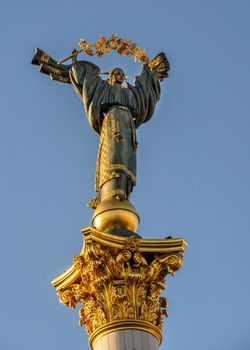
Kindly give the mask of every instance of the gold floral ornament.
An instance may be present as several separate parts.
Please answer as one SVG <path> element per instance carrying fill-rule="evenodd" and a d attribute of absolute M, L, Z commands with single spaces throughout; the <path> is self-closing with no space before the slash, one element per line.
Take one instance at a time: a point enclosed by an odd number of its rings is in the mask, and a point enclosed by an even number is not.
<path fill-rule="evenodd" d="M 186 242 L 181 238 L 158 240 L 160 239 L 149 240 L 139 239 L 133 236 L 129 237 L 124 237 L 113 235 L 98 231 L 91 226 L 82 230 L 85 240 L 81 254 L 74 257 L 73 265 L 66 271 L 52 282 L 57 291 L 60 301 L 68 307 L 75 308 L 80 302 L 79 317 L 80 325 L 85 326 L 89 335 L 90 344 L 93 350 L 96 341 L 103 335 L 120 329 L 134 329 L 146 331 L 154 335 L 160 344 L 162 337 L 163 317 L 168 315 L 167 311 L 168 303 L 166 298 L 161 296 L 161 292 L 165 289 L 165 282 L 167 275 L 173 274 L 181 268 Z"/>

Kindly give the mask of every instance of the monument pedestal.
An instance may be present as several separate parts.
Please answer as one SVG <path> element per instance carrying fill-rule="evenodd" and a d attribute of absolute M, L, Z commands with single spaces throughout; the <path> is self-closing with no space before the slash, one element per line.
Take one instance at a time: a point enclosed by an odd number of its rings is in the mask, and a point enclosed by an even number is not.
<path fill-rule="evenodd" d="M 135 236 L 125 237 L 101 232 L 91 227 L 83 228 L 84 243 L 80 255 L 74 257 L 73 265 L 64 273 L 52 281 L 60 300 L 64 305 L 75 308 L 78 303 L 83 304 L 79 311 L 80 325 L 85 325 L 89 336 L 90 347 L 94 350 L 157 350 L 162 338 L 163 315 L 167 315 L 167 299 L 161 296 L 161 292 L 165 287 L 165 279 L 168 274 L 174 275 L 175 271 L 181 268 L 184 250 L 187 245 L 182 238 L 152 239 L 141 239 Z"/>

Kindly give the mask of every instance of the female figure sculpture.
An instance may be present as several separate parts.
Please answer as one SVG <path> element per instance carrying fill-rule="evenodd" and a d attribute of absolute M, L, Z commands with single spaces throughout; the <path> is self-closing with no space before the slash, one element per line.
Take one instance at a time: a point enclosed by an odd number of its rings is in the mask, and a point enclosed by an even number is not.
<path fill-rule="evenodd" d="M 140 76 L 136 77 L 134 85 L 127 83 L 127 88 L 122 85 L 125 80 L 125 75 L 122 69 L 116 68 L 110 72 L 108 80 L 102 80 L 99 66 L 87 61 L 78 61 L 75 56 L 71 65 L 58 64 L 46 53 L 38 48 L 32 63 L 40 66 L 40 71 L 50 75 L 52 79 L 66 83 L 71 83 L 74 89 L 84 104 L 86 115 L 91 126 L 100 136 L 100 140 L 98 152 L 96 170 L 95 188 L 97 197 L 89 202 L 90 207 L 95 208 L 106 200 L 127 202 L 131 192 L 136 183 L 136 151 L 137 147 L 136 134 L 136 128 L 150 119 L 154 112 L 156 104 L 160 97 L 160 82 L 168 76 L 169 64 L 164 53 L 158 54 L 154 59 L 155 63 L 152 69 L 147 64 L 143 64 Z"/>

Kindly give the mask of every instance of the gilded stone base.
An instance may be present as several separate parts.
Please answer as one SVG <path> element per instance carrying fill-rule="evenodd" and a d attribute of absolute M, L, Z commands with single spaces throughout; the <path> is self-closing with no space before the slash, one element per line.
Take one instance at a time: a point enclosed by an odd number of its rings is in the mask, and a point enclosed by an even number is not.
<path fill-rule="evenodd" d="M 165 279 L 168 274 L 174 274 L 182 265 L 183 252 L 187 244 L 184 239 L 140 239 L 132 236 L 128 238 L 104 233 L 88 227 L 82 230 L 85 240 L 83 248 L 79 256 L 75 256 L 73 264 L 66 272 L 55 279 L 52 283 L 56 289 L 61 302 L 65 305 L 74 308 L 79 301 L 83 306 L 79 309 L 80 325 L 85 325 L 88 333 L 91 346 L 102 336 L 115 330 L 128 329 L 137 329 L 153 334 L 161 343 L 163 321 L 162 316 L 167 314 L 167 299 L 160 296 L 161 292 L 165 287 Z"/>

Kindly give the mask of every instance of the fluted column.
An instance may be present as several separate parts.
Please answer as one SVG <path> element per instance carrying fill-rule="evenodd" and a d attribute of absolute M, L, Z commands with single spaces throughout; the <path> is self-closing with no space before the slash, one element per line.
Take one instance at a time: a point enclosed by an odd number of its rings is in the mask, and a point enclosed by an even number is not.
<path fill-rule="evenodd" d="M 149 333 L 144 331 L 127 329 L 128 330 L 122 330 L 109 333 L 103 336 L 97 340 L 93 347 L 93 350 L 159 350 L 159 344 L 156 337 Z"/>

